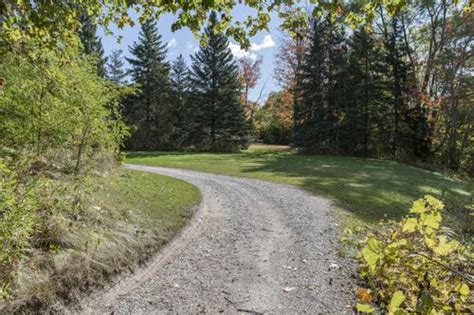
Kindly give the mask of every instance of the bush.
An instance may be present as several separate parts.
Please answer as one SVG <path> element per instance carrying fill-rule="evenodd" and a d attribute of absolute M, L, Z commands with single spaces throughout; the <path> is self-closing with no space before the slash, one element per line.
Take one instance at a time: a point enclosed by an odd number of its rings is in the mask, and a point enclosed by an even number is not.
<path fill-rule="evenodd" d="M 473 282 L 472 273 L 472 260 L 474 256 L 468 247 L 451 238 L 448 229 L 440 228 L 441 220 L 441 211 L 444 206 L 442 202 L 429 195 L 414 202 L 409 215 L 400 222 L 384 222 L 367 236 L 358 255 L 360 263 L 360 276 L 367 281 L 368 288 L 359 288 L 358 295 L 357 311 L 370 313 L 376 311 L 377 307 L 392 314 L 418 313 L 420 314 L 469 312 L 468 307 Z"/>
<path fill-rule="evenodd" d="M 52 253 L 78 246 L 78 242 L 72 239 L 73 232 L 86 227 L 93 228 L 96 219 L 94 213 L 84 207 L 92 186 L 90 182 L 96 180 L 103 171 L 113 169 L 119 156 L 119 146 L 128 132 L 119 115 L 118 101 L 121 91 L 110 82 L 98 76 L 94 60 L 82 54 L 74 43 L 59 50 L 42 49 L 25 44 L 18 46 L 15 52 L 5 52 L 0 60 L 0 79 L 2 83 L 0 91 L 0 290 L 0 314 L 5 301 L 14 299 L 19 287 L 24 284 L 17 280 L 28 270 L 35 270 L 35 275 L 46 266 L 32 262 L 39 257 L 49 257 Z"/>

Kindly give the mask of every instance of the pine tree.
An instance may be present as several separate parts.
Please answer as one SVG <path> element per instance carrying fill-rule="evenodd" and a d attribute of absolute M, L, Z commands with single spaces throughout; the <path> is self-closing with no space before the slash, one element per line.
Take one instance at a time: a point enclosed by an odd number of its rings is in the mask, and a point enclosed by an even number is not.
<path fill-rule="evenodd" d="M 123 85 L 126 84 L 126 78 L 127 74 L 124 68 L 124 63 L 122 57 L 122 50 L 114 50 L 110 56 L 109 60 L 107 64 L 107 77 L 112 81 L 119 85 Z"/>
<path fill-rule="evenodd" d="M 85 12 L 79 15 L 79 20 L 81 27 L 79 30 L 79 37 L 81 41 L 83 46 L 83 50 L 84 54 L 94 56 L 97 60 L 97 68 L 98 74 L 102 77 L 106 77 L 106 71 L 105 66 L 107 62 L 107 58 L 104 55 L 104 51 L 101 40 L 97 35 L 97 25 L 94 20 L 94 18 L 90 16 Z"/>
<path fill-rule="evenodd" d="M 128 142 L 128 146 L 132 149 L 141 149 L 145 150 L 158 149 L 165 149 L 169 147 L 170 143 L 170 126 L 173 122 L 172 113 L 170 109 L 171 99 L 171 90 L 169 78 L 170 65 L 165 60 L 167 50 L 165 45 L 162 41 L 161 36 L 158 32 L 156 22 L 150 19 L 143 23 L 138 42 L 136 42 L 129 49 L 134 58 L 126 58 L 132 67 L 130 73 L 133 81 L 138 87 L 138 93 L 127 100 L 124 113 L 128 121 L 134 126 L 135 130 Z"/>
<path fill-rule="evenodd" d="M 196 149 L 218 151 L 234 151 L 247 147 L 249 138 L 249 129 L 244 118 L 243 108 L 240 102 L 240 96 L 241 88 L 239 80 L 239 69 L 229 48 L 229 40 L 223 35 L 214 33 L 213 28 L 216 22 L 216 14 L 212 12 L 209 20 L 209 24 L 205 31 L 207 39 L 207 45 L 201 45 L 200 50 L 192 58 L 192 65 L 190 79 L 192 86 L 192 99 L 190 103 L 192 114 L 192 130 L 189 141 L 196 145 Z"/>

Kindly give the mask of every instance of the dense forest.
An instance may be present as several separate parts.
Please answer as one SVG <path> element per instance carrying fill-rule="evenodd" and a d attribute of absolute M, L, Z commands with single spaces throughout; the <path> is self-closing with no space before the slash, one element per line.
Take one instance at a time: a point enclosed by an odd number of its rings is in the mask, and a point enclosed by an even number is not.
<path fill-rule="evenodd" d="M 132 82 L 139 88 L 137 93 L 123 101 L 123 113 L 132 129 L 132 137 L 126 141 L 126 148 L 136 150 L 157 150 L 161 149 L 235 151 L 245 147 L 250 138 L 268 143 L 291 144 L 312 153 L 346 155 L 394 159 L 432 165 L 472 175 L 474 171 L 474 141 L 473 136 L 474 110 L 472 104 L 472 61 L 473 25 L 471 14 L 456 6 L 441 1 L 433 4 L 414 3 L 394 17 L 381 10 L 375 11 L 376 17 L 372 24 L 349 29 L 341 17 L 323 16 L 309 20 L 307 26 L 283 36 L 277 56 L 275 76 L 282 87 L 281 91 L 271 93 L 265 102 L 248 100 L 248 93 L 258 79 L 261 60 L 242 59 L 234 60 L 227 46 L 228 42 L 223 35 L 214 35 L 211 25 L 206 31 L 209 41 L 192 59 L 193 63 L 189 70 L 181 56 L 171 66 L 166 59 L 166 48 L 154 24 L 149 22 L 143 24 L 140 42 L 130 49 L 136 59 L 130 59 Z"/>
<path fill-rule="evenodd" d="M 442 1 L 433 4 L 411 4 L 399 15 L 391 17 L 380 10 L 374 23 L 354 30 L 348 30 L 337 20 L 320 18 L 312 20 L 304 35 L 304 49 L 297 63 L 295 83 L 290 88 L 294 97 L 294 144 L 312 152 L 328 154 L 358 155 L 435 163 L 456 171 L 461 170 L 472 175 L 474 171 L 474 134 L 473 125 L 474 121 L 472 64 L 473 20 L 471 15 Z"/>

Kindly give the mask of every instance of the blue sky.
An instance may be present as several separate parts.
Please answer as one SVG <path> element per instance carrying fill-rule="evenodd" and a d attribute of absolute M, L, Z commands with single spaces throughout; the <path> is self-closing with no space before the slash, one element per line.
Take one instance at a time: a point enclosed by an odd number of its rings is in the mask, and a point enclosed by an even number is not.
<path fill-rule="evenodd" d="M 280 20 L 277 15 L 273 15 L 269 27 L 270 32 L 262 31 L 250 39 L 252 45 L 249 51 L 243 51 L 232 39 L 230 45 L 234 56 L 239 57 L 245 55 L 249 56 L 253 58 L 262 57 L 263 59 L 261 78 L 256 87 L 251 91 L 249 96 L 252 101 L 257 99 L 264 85 L 263 95 L 260 100 L 261 102 L 265 99 L 269 92 L 278 90 L 277 82 L 273 79 L 274 57 L 278 43 L 282 33 L 279 29 Z M 189 66 L 190 62 L 189 55 L 194 54 L 198 48 L 199 42 L 188 29 L 183 29 L 176 32 L 171 32 L 171 24 L 176 19 L 171 15 L 166 15 L 161 17 L 158 23 L 158 29 L 162 36 L 163 40 L 168 46 L 168 52 L 167 57 L 169 61 L 173 61 L 179 54 L 183 54 Z M 121 30 L 116 28 L 112 28 L 114 36 L 107 36 L 100 32 L 99 35 L 102 39 L 103 44 L 106 56 L 110 54 L 114 49 L 122 49 L 124 56 L 130 56 L 128 47 L 132 45 L 137 39 L 141 26 L 137 23 L 134 27 L 127 27 Z M 233 16 L 238 20 L 242 21 L 245 17 L 255 12 L 247 7 L 239 5 L 233 11 Z M 124 38 L 118 43 L 116 37 L 120 35 Z M 137 14 L 131 13 L 132 18 Z"/>

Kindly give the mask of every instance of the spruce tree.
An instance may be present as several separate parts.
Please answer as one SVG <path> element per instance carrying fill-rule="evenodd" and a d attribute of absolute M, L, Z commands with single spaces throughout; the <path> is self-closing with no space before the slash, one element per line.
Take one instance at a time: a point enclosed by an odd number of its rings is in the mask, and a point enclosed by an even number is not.
<path fill-rule="evenodd" d="M 113 82 L 114 82 L 119 85 L 123 85 L 126 84 L 126 79 L 127 74 L 124 68 L 124 63 L 122 57 L 122 50 L 114 50 L 110 56 L 109 60 L 107 64 L 107 77 Z"/>
<path fill-rule="evenodd" d="M 294 143 L 309 151 L 323 153 L 338 151 L 338 137 L 339 120 L 338 113 L 340 109 L 339 98 L 342 80 L 343 80 L 341 67 L 344 63 L 344 50 L 342 46 L 343 38 L 341 30 L 327 19 L 323 18 L 317 18 L 312 21 L 308 47 L 303 58 L 301 68 L 298 74 L 297 94 L 301 97 L 295 102 L 294 115 Z"/>
<path fill-rule="evenodd" d="M 239 80 L 239 71 L 238 66 L 229 48 L 229 40 L 222 34 L 215 34 L 213 28 L 216 22 L 216 14 L 212 12 L 205 33 L 208 44 L 200 46 L 200 50 L 192 58 L 190 81 L 192 86 L 192 102 L 190 102 L 192 116 L 190 125 L 191 129 L 189 141 L 199 150 L 225 151 L 235 151 L 247 147 L 249 138 L 249 128 L 245 121 L 243 110 L 240 100 L 241 87 Z"/>
<path fill-rule="evenodd" d="M 124 113 L 127 119 L 134 127 L 134 131 L 127 144 L 132 149 L 152 150 L 153 149 L 167 149 L 170 145 L 170 129 L 172 122 L 172 113 L 170 109 L 171 97 L 171 90 L 169 78 L 170 65 L 165 60 L 167 50 L 165 45 L 162 41 L 161 36 L 158 32 L 156 23 L 152 18 L 143 23 L 138 42 L 135 42 L 129 49 L 134 58 L 126 58 L 132 67 L 130 72 L 133 82 L 138 86 L 138 92 L 127 100 Z"/>
<path fill-rule="evenodd" d="M 189 70 L 182 54 L 180 54 L 174 62 L 171 69 L 171 84 L 174 92 L 180 97 L 184 95 L 189 91 L 190 87 L 189 74 Z"/>
<path fill-rule="evenodd" d="M 377 43 L 376 38 L 363 27 L 354 32 L 349 40 L 349 53 L 345 76 L 346 76 L 345 92 L 341 95 L 345 95 L 344 119 L 341 127 L 343 131 L 343 152 L 349 154 L 369 156 L 376 152 L 382 153 L 384 148 L 380 146 L 386 136 L 383 134 L 386 126 L 390 121 L 385 117 L 386 105 L 389 100 L 385 95 L 387 87 L 384 80 L 384 77 L 388 70 L 383 58 L 382 49 L 381 45 Z"/>
<path fill-rule="evenodd" d="M 189 70 L 181 53 L 172 64 L 170 78 L 172 90 L 173 104 L 173 110 L 174 122 L 172 138 L 176 148 L 182 148 L 186 143 L 187 136 L 189 132 L 188 120 L 190 116 L 190 112 L 188 107 L 190 86 Z"/>
<path fill-rule="evenodd" d="M 97 25 L 93 17 L 89 16 L 86 12 L 79 15 L 79 21 L 81 25 L 79 32 L 79 37 L 83 46 L 83 50 L 84 54 L 92 56 L 97 59 L 97 73 L 102 77 L 106 77 L 106 71 L 105 66 L 107 62 L 107 58 L 104 55 L 104 51 L 103 46 L 101 40 L 97 35 Z"/>

